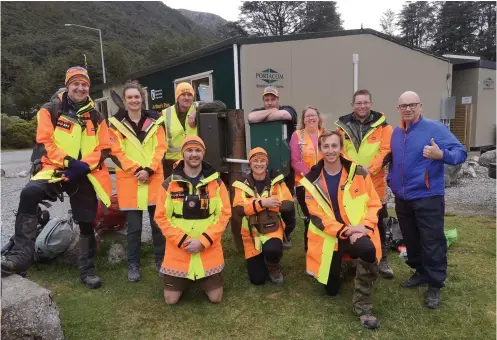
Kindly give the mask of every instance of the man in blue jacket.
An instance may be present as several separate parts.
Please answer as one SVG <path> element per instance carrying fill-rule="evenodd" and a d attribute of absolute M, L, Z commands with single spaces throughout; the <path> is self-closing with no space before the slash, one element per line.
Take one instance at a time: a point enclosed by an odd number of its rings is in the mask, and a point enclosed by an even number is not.
<path fill-rule="evenodd" d="M 407 250 L 408 256 L 407 264 L 416 271 L 408 280 L 402 282 L 402 286 L 406 288 L 412 288 L 425 284 L 429 285 L 424 306 L 431 308 L 440 308 L 440 290 L 444 285 L 447 268 L 447 249 L 444 231 L 444 187 L 444 164 L 456 165 L 465 161 L 467 156 L 465 149 L 451 132 L 441 122 L 427 119 L 422 116 L 423 108 L 420 98 L 415 92 L 407 91 L 400 96 L 398 102 L 398 110 L 402 119 L 401 125 L 394 130 L 391 141 L 392 160 L 390 164 L 387 180 L 395 196 L 395 208 Z"/>

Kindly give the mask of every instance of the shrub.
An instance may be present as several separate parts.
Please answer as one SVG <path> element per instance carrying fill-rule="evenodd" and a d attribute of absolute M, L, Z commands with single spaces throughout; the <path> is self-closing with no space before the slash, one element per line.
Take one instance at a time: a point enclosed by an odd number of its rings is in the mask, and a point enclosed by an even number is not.
<path fill-rule="evenodd" d="M 34 146 L 36 138 L 36 130 L 37 124 L 36 119 L 28 121 L 23 120 L 18 118 L 10 117 L 2 114 L 1 121 L 2 124 L 1 135 L 2 148 L 9 148 L 16 149 L 29 148 Z"/>

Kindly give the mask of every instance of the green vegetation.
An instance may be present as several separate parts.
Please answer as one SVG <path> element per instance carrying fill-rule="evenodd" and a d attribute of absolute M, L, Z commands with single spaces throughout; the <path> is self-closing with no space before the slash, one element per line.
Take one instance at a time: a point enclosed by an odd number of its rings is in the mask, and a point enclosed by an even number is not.
<path fill-rule="evenodd" d="M 28 121 L 21 119 L 18 117 L 9 117 L 3 113 L 1 116 L 1 138 L 2 152 L 5 149 L 17 149 L 30 148 L 34 146 L 36 138 L 36 130 L 37 124 L 35 118 Z"/>
<path fill-rule="evenodd" d="M 103 289 L 89 290 L 80 283 L 77 269 L 62 265 L 40 265 L 39 270 L 34 267 L 28 272 L 31 279 L 50 289 L 59 308 L 65 336 L 70 340 L 113 339 L 371 339 L 495 339 L 496 278 L 495 217 L 446 217 L 446 228 L 457 228 L 460 238 L 449 250 L 448 279 L 442 293 L 442 309 L 430 311 L 423 306 L 425 288 L 410 290 L 400 288 L 400 281 L 410 276 L 410 270 L 395 253 L 391 252 L 390 257 L 396 276 L 392 281 L 379 278 L 374 289 L 375 312 L 381 322 L 381 328 L 376 331 L 364 330 L 351 312 L 353 279 L 344 283 L 339 296 L 334 298 L 327 297 L 322 286 L 304 274 L 305 263 L 302 240 L 303 227 L 300 223 L 294 235 L 294 247 L 285 253 L 282 261 L 286 284 L 281 288 L 268 284 L 257 288 L 248 282 L 244 259 L 233 250 L 231 233 L 227 232 L 223 240 L 226 260 L 225 277 L 225 298 L 219 306 L 209 303 L 207 297 L 195 288 L 189 290 L 177 306 L 166 306 L 163 300 L 161 283 L 153 267 L 153 257 L 151 245 L 144 245 L 142 281 L 135 283 L 127 282 L 127 263 L 110 266 L 106 264 L 106 248 L 99 255 L 98 271 L 104 281 Z"/>

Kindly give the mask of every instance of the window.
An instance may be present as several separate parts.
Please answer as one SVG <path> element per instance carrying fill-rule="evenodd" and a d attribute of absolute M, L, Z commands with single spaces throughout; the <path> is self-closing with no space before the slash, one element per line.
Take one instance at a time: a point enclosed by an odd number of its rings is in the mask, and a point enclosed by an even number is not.
<path fill-rule="evenodd" d="M 145 109 L 148 110 L 149 108 L 149 96 L 148 87 L 143 87 L 144 92 L 145 96 L 145 98 L 143 100 L 145 105 Z"/>
<path fill-rule="evenodd" d="M 176 87 L 179 83 L 183 82 L 187 82 L 191 84 L 194 89 L 195 94 L 194 101 L 205 101 L 209 102 L 213 101 L 213 89 L 212 76 L 213 70 L 186 77 L 174 80 L 174 91 L 176 91 Z"/>
<path fill-rule="evenodd" d="M 103 114 L 106 119 L 108 118 L 108 111 L 107 98 L 101 98 L 96 100 L 95 99 L 95 104 L 97 111 L 98 111 L 102 114 Z"/>

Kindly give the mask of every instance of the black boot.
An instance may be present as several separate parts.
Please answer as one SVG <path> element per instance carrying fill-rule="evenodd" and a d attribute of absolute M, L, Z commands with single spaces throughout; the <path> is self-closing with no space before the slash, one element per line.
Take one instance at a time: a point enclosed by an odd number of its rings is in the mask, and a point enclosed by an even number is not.
<path fill-rule="evenodd" d="M 96 242 L 94 233 L 89 234 L 80 234 L 79 245 L 79 252 L 78 267 L 80 271 L 80 278 L 83 283 L 85 283 L 88 288 L 93 289 L 101 287 L 101 279 L 96 275 L 95 266 Z"/>
<path fill-rule="evenodd" d="M 15 227 L 15 234 L 14 238 L 15 242 L 13 247 L 6 255 L 2 257 L 1 270 L 2 275 L 7 276 L 13 274 L 25 274 L 33 262 L 36 234 L 38 222 L 38 215 L 32 215 L 19 213 L 16 218 Z"/>

